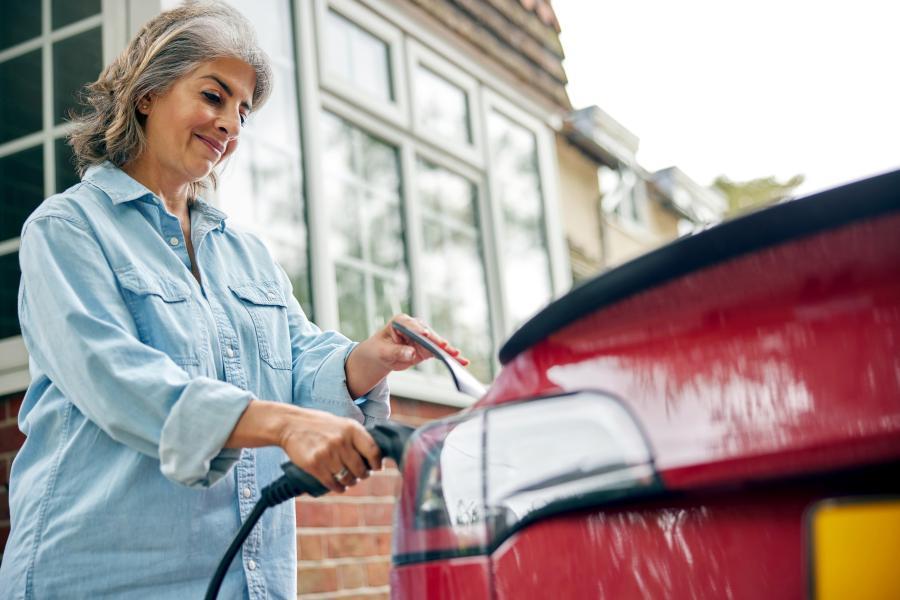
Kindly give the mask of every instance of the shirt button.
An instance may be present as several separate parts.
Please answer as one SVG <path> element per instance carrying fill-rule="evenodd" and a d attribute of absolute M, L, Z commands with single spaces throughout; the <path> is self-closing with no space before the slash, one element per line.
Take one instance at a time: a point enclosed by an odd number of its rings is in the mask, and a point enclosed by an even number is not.
<path fill-rule="evenodd" d="M 180 240 L 176 237 L 174 236 L 169 239 L 170 246 L 177 246 L 180 244 Z"/>
<path fill-rule="evenodd" d="M 225 354 L 226 352 L 227 357 L 232 358 L 234 357 L 234 350 L 230 347 L 226 347 Z"/>
<path fill-rule="evenodd" d="M 252 559 L 250 559 L 247 564 L 247 566 L 250 571 L 254 571 L 255 570 L 257 566 L 256 562 Z"/>
<path fill-rule="evenodd" d="M 244 487 L 242 491 L 242 494 L 244 498 L 250 498 L 252 495 L 252 490 L 248 487 Z"/>

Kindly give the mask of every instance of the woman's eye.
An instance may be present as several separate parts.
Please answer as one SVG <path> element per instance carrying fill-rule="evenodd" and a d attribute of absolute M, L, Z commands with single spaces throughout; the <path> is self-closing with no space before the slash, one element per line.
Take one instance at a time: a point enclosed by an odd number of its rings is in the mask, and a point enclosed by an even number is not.
<path fill-rule="evenodd" d="M 240 125 L 243 127 L 246 123 L 247 118 L 244 114 L 240 114 Z"/>
<path fill-rule="evenodd" d="M 220 96 L 214 93 L 210 92 L 203 92 L 203 94 L 206 98 L 209 101 L 215 104 L 220 104 L 221 100 Z"/>

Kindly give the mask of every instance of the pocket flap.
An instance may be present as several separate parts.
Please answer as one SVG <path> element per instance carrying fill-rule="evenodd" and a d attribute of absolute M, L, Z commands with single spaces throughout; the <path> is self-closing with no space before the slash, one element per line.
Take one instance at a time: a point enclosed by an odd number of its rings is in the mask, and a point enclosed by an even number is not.
<path fill-rule="evenodd" d="M 286 307 L 286 302 L 282 291 L 275 281 L 263 281 L 261 282 L 248 282 L 229 286 L 233 293 L 241 299 L 252 304 L 267 306 L 271 306 Z"/>
<path fill-rule="evenodd" d="M 132 265 L 129 265 L 115 270 L 119 282 L 122 287 L 137 295 L 155 295 L 167 302 L 177 302 L 187 300 L 190 296 L 190 289 L 186 284 L 180 281 L 163 278 L 157 275 L 146 272 Z"/>

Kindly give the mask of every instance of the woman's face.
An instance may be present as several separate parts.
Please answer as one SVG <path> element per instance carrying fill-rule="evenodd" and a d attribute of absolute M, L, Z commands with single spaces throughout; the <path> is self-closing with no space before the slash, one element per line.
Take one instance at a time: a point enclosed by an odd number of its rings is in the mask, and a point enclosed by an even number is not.
<path fill-rule="evenodd" d="M 177 81 L 163 94 L 141 99 L 137 110 L 146 115 L 145 130 L 147 145 L 141 160 L 149 159 L 168 176 L 189 183 L 206 177 L 218 163 L 235 151 L 243 122 L 250 113 L 252 97 L 256 84 L 255 72 L 251 66 L 236 58 L 221 58 L 202 64 L 192 72 Z"/>

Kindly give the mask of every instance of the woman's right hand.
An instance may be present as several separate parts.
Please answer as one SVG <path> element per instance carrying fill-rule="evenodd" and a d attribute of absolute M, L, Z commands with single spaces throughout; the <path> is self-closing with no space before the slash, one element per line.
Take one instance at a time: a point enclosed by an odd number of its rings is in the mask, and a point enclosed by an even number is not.
<path fill-rule="evenodd" d="M 370 435 L 358 422 L 321 411 L 275 402 L 252 400 L 226 442 L 224 447 L 237 448 L 279 445 L 293 463 L 316 478 L 329 490 L 340 493 L 361 479 L 366 479 L 371 469 L 380 469 L 382 458 L 380 450 Z M 336 476 L 345 469 L 348 473 L 339 481 Z"/>

